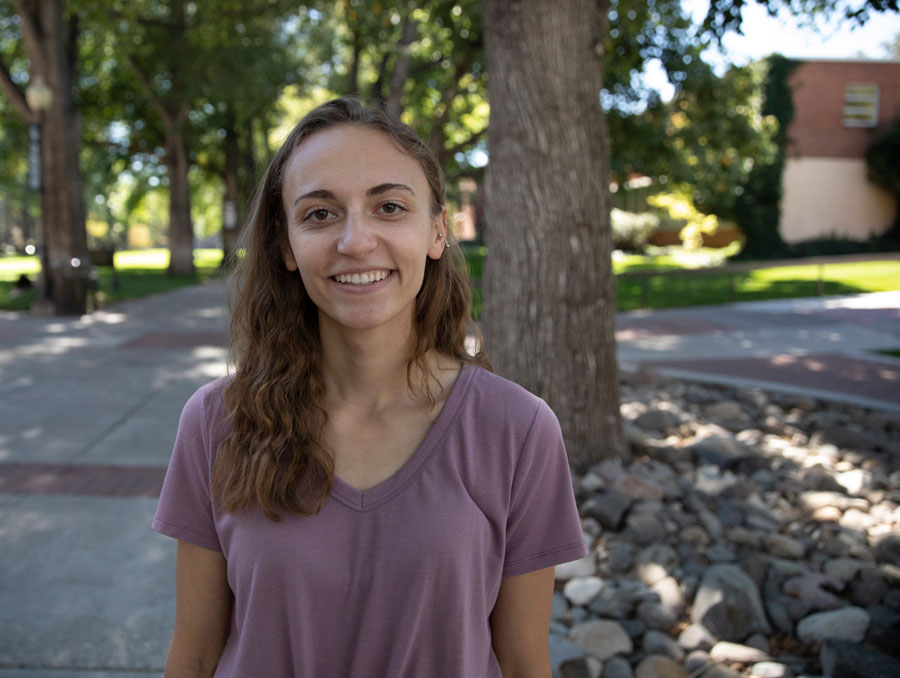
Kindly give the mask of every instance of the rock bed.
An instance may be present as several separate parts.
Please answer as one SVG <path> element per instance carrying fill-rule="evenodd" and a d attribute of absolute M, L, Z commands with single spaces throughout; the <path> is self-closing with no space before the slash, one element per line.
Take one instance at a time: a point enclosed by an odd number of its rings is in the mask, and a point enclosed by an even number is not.
<path fill-rule="evenodd" d="M 590 556 L 557 568 L 550 637 L 551 662 L 557 678 L 857 678 L 900 678 L 900 417 L 894 414 L 758 390 L 667 381 L 645 371 L 622 375 L 621 401 L 633 462 L 605 461 L 575 476 L 575 490 Z"/>

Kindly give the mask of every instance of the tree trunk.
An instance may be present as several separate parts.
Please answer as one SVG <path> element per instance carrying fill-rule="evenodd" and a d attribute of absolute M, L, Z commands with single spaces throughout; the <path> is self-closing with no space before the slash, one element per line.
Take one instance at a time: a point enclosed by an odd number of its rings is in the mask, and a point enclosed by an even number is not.
<path fill-rule="evenodd" d="M 393 67 L 389 92 L 385 108 L 388 113 L 399 118 L 403 110 L 402 96 L 410 73 L 411 63 L 410 45 L 415 41 L 417 32 L 417 21 L 410 15 L 405 20 L 400 42 L 397 47 L 395 59 Z"/>
<path fill-rule="evenodd" d="M 238 138 L 239 156 L 239 175 L 240 179 L 239 183 L 238 220 L 239 225 L 243 223 L 247 210 L 253 199 L 255 188 L 258 182 L 257 169 L 258 163 L 255 149 L 253 117 L 247 117 L 242 122 L 241 127 L 243 134 Z"/>
<path fill-rule="evenodd" d="M 560 419 L 572 463 L 581 469 L 603 458 L 628 455 L 620 418 L 614 329 L 616 306 L 615 283 L 611 268 L 612 241 L 609 217 L 608 148 L 599 95 L 602 85 L 603 48 L 608 1 L 582 0 L 554 4 L 538 0 L 486 0 L 485 35 L 491 105 L 488 148 L 485 295 L 486 350 L 498 371 L 547 400 Z"/>
<path fill-rule="evenodd" d="M 194 236 L 191 218 L 190 190 L 188 179 L 188 159 L 184 135 L 180 125 L 185 117 L 180 115 L 178 119 L 165 121 L 166 156 L 165 160 L 169 181 L 170 200 L 169 205 L 169 238 L 170 260 L 168 270 L 168 274 L 194 274 L 193 258 Z"/>
<path fill-rule="evenodd" d="M 80 123 L 73 97 L 73 81 L 74 65 L 68 62 L 75 45 L 67 46 L 61 0 L 34 0 L 16 2 L 16 9 L 22 20 L 24 41 L 31 65 L 31 78 L 42 75 L 53 94 L 49 107 L 40 118 L 42 140 L 41 145 L 42 184 L 41 203 L 44 252 L 43 256 L 45 283 L 50 294 L 53 312 L 63 315 L 80 315 L 86 312 L 89 272 L 82 179 L 79 162 L 80 142 Z"/>
<path fill-rule="evenodd" d="M 223 251 L 222 268 L 228 268 L 232 265 L 237 235 L 239 190 L 238 171 L 240 149 L 238 143 L 235 119 L 233 110 L 229 109 L 225 123 L 225 135 L 224 153 L 225 157 L 224 172 L 223 218 L 222 239 Z"/>
<path fill-rule="evenodd" d="M 357 96 L 359 92 L 359 73 L 362 45 L 358 26 L 352 27 L 352 53 L 348 77 L 347 94 L 353 96 Z"/>

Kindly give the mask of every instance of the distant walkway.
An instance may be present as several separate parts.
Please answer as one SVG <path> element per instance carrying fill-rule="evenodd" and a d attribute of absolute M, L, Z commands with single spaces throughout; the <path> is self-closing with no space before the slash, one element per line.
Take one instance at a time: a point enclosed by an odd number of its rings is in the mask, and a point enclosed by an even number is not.
<path fill-rule="evenodd" d="M 900 411 L 900 359 L 878 352 L 887 350 L 900 351 L 900 291 L 836 297 L 743 303 L 719 306 L 619 314 L 617 326 L 619 361 L 626 370 L 645 365 L 669 376 L 700 381 L 754 385 L 774 390 L 801 393 L 823 399 Z"/>

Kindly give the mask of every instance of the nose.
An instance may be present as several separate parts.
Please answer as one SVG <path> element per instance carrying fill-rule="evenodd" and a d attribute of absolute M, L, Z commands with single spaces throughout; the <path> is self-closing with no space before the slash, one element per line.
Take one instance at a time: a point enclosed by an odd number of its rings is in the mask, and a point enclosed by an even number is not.
<path fill-rule="evenodd" d="M 346 218 L 337 243 L 337 249 L 339 253 L 346 256 L 355 257 L 366 255 L 375 248 L 377 241 L 371 224 L 361 215 L 354 213 L 349 213 Z"/>

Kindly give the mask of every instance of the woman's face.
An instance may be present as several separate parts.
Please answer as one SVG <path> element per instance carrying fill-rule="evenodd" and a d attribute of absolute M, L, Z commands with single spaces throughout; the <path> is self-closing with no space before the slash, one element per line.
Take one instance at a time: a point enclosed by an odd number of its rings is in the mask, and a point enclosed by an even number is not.
<path fill-rule="evenodd" d="M 287 162 L 282 193 L 289 246 L 284 252 L 285 265 L 291 270 L 298 270 L 307 292 L 319 311 L 320 327 L 335 330 L 364 330 L 391 326 L 403 335 L 411 329 L 416 297 L 423 281 L 426 258 L 438 259 L 444 250 L 445 212 L 431 216 L 432 195 L 425 175 L 418 162 L 402 151 L 384 133 L 352 125 L 343 125 L 316 133 L 302 142 Z"/>

